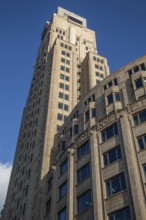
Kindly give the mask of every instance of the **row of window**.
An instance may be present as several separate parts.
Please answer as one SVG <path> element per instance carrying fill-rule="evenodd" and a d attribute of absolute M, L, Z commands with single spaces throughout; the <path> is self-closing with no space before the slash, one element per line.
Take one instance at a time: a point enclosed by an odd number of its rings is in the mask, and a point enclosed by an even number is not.
<path fill-rule="evenodd" d="M 61 53 L 61 54 L 65 56 L 70 57 L 70 53 L 66 51 L 62 50 Z"/>
<path fill-rule="evenodd" d="M 67 76 L 61 73 L 60 75 L 60 79 L 64 80 L 69 82 L 69 76 Z"/>
<path fill-rule="evenodd" d="M 66 58 L 61 58 L 61 62 L 64 63 L 68 64 L 69 66 L 70 64 L 70 60 L 64 59 Z"/>
<path fill-rule="evenodd" d="M 100 72 L 96 72 L 96 76 L 103 78 L 104 78 L 104 75 L 101 73 Z"/>
<path fill-rule="evenodd" d="M 57 119 L 60 121 L 64 120 L 65 122 L 68 116 L 58 113 L 57 115 Z"/>
<path fill-rule="evenodd" d="M 64 99 L 68 101 L 69 99 L 69 95 L 67 94 L 65 94 L 61 92 L 59 92 L 59 97 L 60 99 Z"/>
<path fill-rule="evenodd" d="M 60 46 L 69 50 L 72 50 L 72 47 L 66 44 L 62 43 L 61 42 Z"/>
<path fill-rule="evenodd" d="M 136 89 L 138 89 L 144 86 L 146 86 L 146 77 L 142 78 L 141 77 L 135 80 L 135 85 Z"/>
<path fill-rule="evenodd" d="M 98 62 L 103 63 L 103 59 L 101 59 L 97 57 L 93 56 L 93 60 Z"/>
<path fill-rule="evenodd" d="M 107 100 L 108 104 L 109 105 L 116 101 L 120 101 L 120 96 L 119 92 L 116 92 L 112 93 L 107 96 Z"/>
<path fill-rule="evenodd" d="M 60 102 L 58 104 L 58 108 L 61 109 L 65 109 L 63 110 L 68 111 L 69 110 L 69 106 L 66 104 L 64 104 Z"/>
<path fill-rule="evenodd" d="M 68 74 L 70 72 L 70 68 L 66 67 L 61 65 L 60 68 L 61 71 L 66 71 Z"/>
<path fill-rule="evenodd" d="M 103 86 L 104 90 L 106 90 L 108 88 L 112 87 L 114 85 L 115 86 L 119 85 L 118 84 L 117 78 L 114 79 L 108 82 L 109 83 Z"/>
<path fill-rule="evenodd" d="M 133 75 L 132 74 L 137 72 L 141 70 L 144 71 L 146 70 L 145 64 L 143 63 L 139 64 L 141 65 L 136 66 L 133 68 L 129 70 L 128 71 L 129 76 Z"/>
<path fill-rule="evenodd" d="M 69 91 L 69 85 L 67 85 L 63 83 L 60 82 L 59 84 L 59 88 L 64 89 L 68 91 Z"/>
<path fill-rule="evenodd" d="M 95 69 L 99 69 L 99 70 L 103 71 L 103 67 L 96 64 L 95 65 Z"/>
<path fill-rule="evenodd" d="M 131 215 L 129 207 L 126 207 L 126 208 L 116 211 L 110 214 L 109 213 L 108 219 L 111 220 L 131 220 Z M 81 212 L 90 207 L 91 207 L 92 203 L 91 202 L 91 195 L 90 191 L 87 191 L 86 193 L 77 198 L 78 210 L 79 211 Z M 58 220 L 67 220 L 67 209 L 66 207 L 62 209 L 58 214 Z"/>

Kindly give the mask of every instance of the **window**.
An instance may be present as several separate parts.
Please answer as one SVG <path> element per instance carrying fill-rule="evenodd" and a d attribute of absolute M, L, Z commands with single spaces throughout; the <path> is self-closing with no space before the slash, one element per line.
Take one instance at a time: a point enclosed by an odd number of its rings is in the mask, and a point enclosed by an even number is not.
<path fill-rule="evenodd" d="M 119 211 L 113 212 L 113 213 L 109 215 L 109 220 L 131 220 L 131 216 L 129 207 L 127 207 L 121 210 L 117 210 Z"/>
<path fill-rule="evenodd" d="M 120 146 L 118 146 L 114 148 L 107 152 L 106 152 L 103 154 L 104 166 L 108 165 L 122 158 L 121 151 L 121 150 Z"/>
<path fill-rule="evenodd" d="M 111 196 L 118 193 L 119 192 L 120 192 L 126 189 L 126 183 L 124 173 L 122 173 L 106 181 L 106 187 L 107 197 Z"/>
<path fill-rule="evenodd" d="M 135 80 L 135 85 L 137 89 L 143 86 L 142 79 L 143 78 L 138 78 L 140 79 Z"/>
<path fill-rule="evenodd" d="M 70 65 L 70 61 L 68 60 L 66 60 L 66 64 Z"/>
<path fill-rule="evenodd" d="M 65 59 L 63 58 L 61 58 L 61 62 L 65 63 Z"/>
<path fill-rule="evenodd" d="M 65 90 L 69 91 L 67 90 L 69 90 L 69 85 L 65 85 Z"/>
<path fill-rule="evenodd" d="M 115 86 L 118 85 L 117 78 L 113 79 L 114 84 Z"/>
<path fill-rule="evenodd" d="M 113 84 L 111 80 L 108 84 L 108 87 L 111 87 Z"/>
<path fill-rule="evenodd" d="M 95 65 L 95 68 L 98 69 L 99 69 L 99 67 L 96 63 Z"/>
<path fill-rule="evenodd" d="M 65 94 L 65 100 L 69 100 L 69 95 Z"/>
<path fill-rule="evenodd" d="M 63 83 L 59 83 L 59 87 L 63 89 L 64 89 L 64 84 Z"/>
<path fill-rule="evenodd" d="M 65 173 L 68 169 L 68 160 L 65 160 L 60 166 L 60 174 L 61 174 Z"/>
<path fill-rule="evenodd" d="M 103 70 L 103 68 L 104 67 L 100 66 L 100 70 Z"/>
<path fill-rule="evenodd" d="M 99 76 L 100 75 L 99 72 L 96 72 L 96 76 Z"/>
<path fill-rule="evenodd" d="M 58 103 L 58 108 L 61 109 L 63 109 L 63 103 L 58 102 L 60 103 Z"/>
<path fill-rule="evenodd" d="M 69 116 L 64 115 L 64 121 L 66 121 L 68 117 Z"/>
<path fill-rule="evenodd" d="M 65 51 L 61 51 L 61 54 L 64 55 L 65 55 Z"/>
<path fill-rule="evenodd" d="M 69 74 L 70 70 L 67 66 L 66 68 L 66 72 L 68 72 Z"/>
<path fill-rule="evenodd" d="M 146 122 L 146 110 L 143 111 L 133 116 L 134 124 L 137 125 L 141 123 Z"/>
<path fill-rule="evenodd" d="M 110 126 L 101 132 L 102 137 L 102 141 L 104 141 L 118 134 L 118 130 L 117 123 L 114 123 L 114 124 Z"/>
<path fill-rule="evenodd" d="M 80 20 L 74 17 L 70 16 L 68 16 L 68 19 L 81 25 L 84 23 Z"/>
<path fill-rule="evenodd" d="M 64 79 L 64 74 L 60 74 L 60 79 Z"/>
<path fill-rule="evenodd" d="M 83 144 L 77 149 L 77 157 L 78 159 L 82 157 L 88 153 L 89 151 L 89 140 L 87 141 Z"/>
<path fill-rule="evenodd" d="M 57 118 L 57 119 L 62 121 L 63 117 L 63 115 L 58 113 Z"/>
<path fill-rule="evenodd" d="M 58 214 L 58 220 L 67 220 L 67 214 L 66 207 L 62 209 Z"/>
<path fill-rule="evenodd" d="M 146 148 L 146 134 L 142 136 L 137 138 L 140 151 L 141 150 L 142 150 Z"/>
<path fill-rule="evenodd" d="M 119 92 L 116 92 L 114 93 L 115 97 L 115 101 L 120 101 L 120 97 Z"/>
<path fill-rule="evenodd" d="M 94 108 L 91 110 L 92 114 L 92 118 L 95 118 L 96 116 L 96 108 Z"/>
<path fill-rule="evenodd" d="M 103 87 L 105 91 L 107 89 L 107 85 L 105 85 Z"/>
<path fill-rule="evenodd" d="M 134 73 L 138 72 L 139 70 L 139 66 L 137 66 L 133 68 Z"/>
<path fill-rule="evenodd" d="M 67 81 L 69 81 L 69 76 L 66 76 L 65 79 Z"/>
<path fill-rule="evenodd" d="M 64 110 L 67 111 L 68 111 L 69 107 L 68 105 L 64 104 Z"/>
<path fill-rule="evenodd" d="M 77 183 L 79 183 L 88 177 L 89 177 L 90 173 L 90 164 L 88 163 L 85 165 L 77 171 Z"/>
<path fill-rule="evenodd" d="M 129 70 L 128 71 L 129 77 L 133 74 L 132 69 L 131 69 Z"/>
<path fill-rule="evenodd" d="M 87 122 L 88 121 L 90 117 L 90 114 L 89 109 L 86 113 L 85 111 L 85 122 Z"/>
<path fill-rule="evenodd" d="M 67 194 L 67 181 L 65 181 L 59 188 L 59 198 L 61 198 Z"/>
<path fill-rule="evenodd" d="M 66 141 L 64 140 L 62 141 L 61 142 L 61 148 L 63 151 L 66 147 Z"/>
<path fill-rule="evenodd" d="M 69 57 L 70 57 L 70 53 L 66 52 L 66 56 Z"/>
<path fill-rule="evenodd" d="M 62 98 L 63 100 L 63 93 L 59 92 L 59 98 Z"/>
<path fill-rule="evenodd" d="M 101 72 L 100 77 L 103 78 L 104 78 L 104 76 Z"/>
<path fill-rule="evenodd" d="M 59 68 L 63 71 L 66 69 L 64 68 L 66 67 L 62 66 Z"/>
<path fill-rule="evenodd" d="M 140 63 L 141 70 L 146 70 L 145 65 L 143 62 L 141 65 Z"/>
<path fill-rule="evenodd" d="M 75 124 L 74 127 L 74 135 L 78 134 L 78 124 Z"/>
<path fill-rule="evenodd" d="M 107 98 L 108 104 L 112 104 L 113 102 L 113 97 L 112 92 L 111 94 L 107 96 Z"/>
<path fill-rule="evenodd" d="M 88 191 L 78 197 L 77 198 L 77 207 L 78 213 L 79 213 L 91 207 L 92 203 L 91 205 L 91 190 Z"/>

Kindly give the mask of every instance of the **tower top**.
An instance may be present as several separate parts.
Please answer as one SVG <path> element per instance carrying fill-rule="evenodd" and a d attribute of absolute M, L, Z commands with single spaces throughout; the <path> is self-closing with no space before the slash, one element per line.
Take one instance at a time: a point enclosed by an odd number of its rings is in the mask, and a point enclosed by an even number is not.
<path fill-rule="evenodd" d="M 80 16 L 76 15 L 76 14 L 65 9 L 60 7 L 59 8 L 58 6 L 57 11 L 56 13 L 60 16 L 63 17 L 67 17 L 69 21 L 70 21 L 80 24 L 78 25 L 83 25 L 81 26 L 87 27 L 87 23 L 86 19 Z"/>

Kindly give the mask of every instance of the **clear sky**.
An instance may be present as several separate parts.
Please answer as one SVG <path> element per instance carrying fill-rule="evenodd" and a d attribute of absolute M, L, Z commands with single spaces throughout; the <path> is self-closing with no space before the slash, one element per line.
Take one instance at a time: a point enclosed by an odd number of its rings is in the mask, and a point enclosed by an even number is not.
<path fill-rule="evenodd" d="M 40 36 L 45 23 L 45 22 L 50 20 L 51 16 L 56 10 L 59 5 L 87 19 L 88 27 L 95 30 L 97 39 L 97 47 L 100 55 L 107 57 L 111 72 L 116 70 L 134 59 L 146 54 L 146 0 L 124 0 L 120 1 L 114 0 L 66 0 L 0 0 L 0 107 L 0 163 L 12 163 L 14 155 L 21 119 L 23 108 L 25 104 L 32 76 L 37 51 L 40 41 Z"/>

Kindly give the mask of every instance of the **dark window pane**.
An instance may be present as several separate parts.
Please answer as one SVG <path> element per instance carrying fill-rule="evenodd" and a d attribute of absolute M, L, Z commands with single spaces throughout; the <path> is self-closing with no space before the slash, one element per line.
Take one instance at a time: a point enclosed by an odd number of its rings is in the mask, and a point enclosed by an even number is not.
<path fill-rule="evenodd" d="M 111 94 L 107 96 L 108 104 L 109 104 L 113 103 L 113 95 Z"/>
<path fill-rule="evenodd" d="M 91 191 L 88 191 L 86 192 L 77 198 L 78 208 L 78 213 L 79 213 L 90 207 L 92 205 L 91 202 Z"/>
<path fill-rule="evenodd" d="M 135 84 L 137 89 L 143 86 L 142 79 L 140 78 L 136 80 L 135 79 Z"/>
<path fill-rule="evenodd" d="M 66 207 L 65 208 L 61 210 L 58 214 L 58 220 L 67 220 Z"/>
<path fill-rule="evenodd" d="M 84 23 L 82 21 L 74 17 L 70 16 L 68 16 L 69 20 L 70 20 L 79 24 L 82 25 Z"/>
<path fill-rule="evenodd" d="M 111 182 L 111 191 L 112 195 L 113 195 L 121 191 L 120 182 L 119 176 L 117 176 L 113 178 Z"/>
<path fill-rule="evenodd" d="M 109 220 L 131 220 L 131 218 L 130 209 L 127 207 L 123 209 L 115 212 L 109 215 Z"/>
<path fill-rule="evenodd" d="M 87 141 L 77 149 L 77 157 L 78 159 L 85 155 L 89 152 L 89 141 Z"/>
<path fill-rule="evenodd" d="M 96 108 L 95 108 L 93 109 L 92 110 L 92 117 L 96 117 Z"/>
<path fill-rule="evenodd" d="M 60 103 L 58 103 L 58 108 L 61 109 L 63 109 L 63 103 L 58 102 Z"/>
<path fill-rule="evenodd" d="M 145 65 L 143 62 L 141 65 L 140 63 L 141 70 L 146 70 Z"/>
<path fill-rule="evenodd" d="M 116 101 L 120 101 L 120 96 L 118 92 L 114 93 L 115 95 L 115 99 Z"/>
<path fill-rule="evenodd" d="M 134 73 L 139 71 L 139 66 L 137 66 L 133 68 L 134 72 Z"/>
<path fill-rule="evenodd" d="M 139 139 L 138 137 L 138 142 L 140 150 L 143 150 L 145 146 L 144 147 L 144 142 L 142 137 L 140 137 Z"/>
<path fill-rule="evenodd" d="M 67 182 L 63 183 L 59 188 L 59 198 L 61 198 L 67 194 Z"/>
<path fill-rule="evenodd" d="M 106 152 L 103 156 L 104 162 L 104 166 L 108 165 L 108 154 Z"/>
<path fill-rule="evenodd" d="M 121 151 L 121 149 L 119 145 L 116 149 L 117 149 L 117 157 L 118 159 L 122 158 Z"/>
<path fill-rule="evenodd" d="M 132 73 L 132 69 L 130 69 L 129 71 L 128 69 L 129 78 L 131 76 L 133 72 Z"/>
<path fill-rule="evenodd" d="M 113 85 L 111 80 L 108 84 L 108 87 L 111 87 Z"/>
<path fill-rule="evenodd" d="M 142 111 L 144 112 L 139 113 L 140 123 L 141 121 L 141 123 L 146 121 L 146 111 Z"/>
<path fill-rule="evenodd" d="M 116 85 L 118 84 L 117 79 L 116 77 L 113 81 L 115 86 Z"/>
<path fill-rule="evenodd" d="M 89 113 L 89 109 L 85 114 L 85 121 L 87 122 L 88 121 L 90 117 Z"/>
<path fill-rule="evenodd" d="M 64 161 L 60 166 L 60 172 L 61 174 L 65 173 L 68 169 L 68 160 Z"/>
<path fill-rule="evenodd" d="M 113 149 L 113 150 L 109 152 L 109 164 L 115 161 L 116 161 L 117 157 L 116 156 L 116 149 Z"/>
<path fill-rule="evenodd" d="M 136 115 L 134 116 L 133 117 L 135 125 L 139 124 L 138 116 Z"/>
<path fill-rule="evenodd" d="M 78 183 L 82 181 L 90 175 L 90 164 L 89 163 L 85 165 L 83 167 L 77 171 L 77 181 Z"/>
<path fill-rule="evenodd" d="M 74 125 L 74 133 L 75 135 L 78 134 L 78 124 Z"/>

